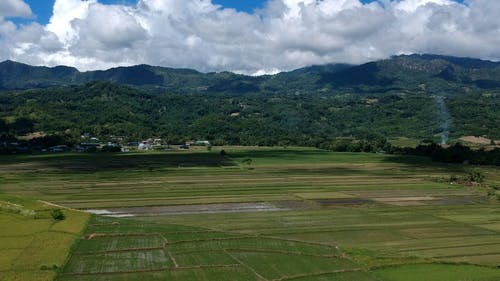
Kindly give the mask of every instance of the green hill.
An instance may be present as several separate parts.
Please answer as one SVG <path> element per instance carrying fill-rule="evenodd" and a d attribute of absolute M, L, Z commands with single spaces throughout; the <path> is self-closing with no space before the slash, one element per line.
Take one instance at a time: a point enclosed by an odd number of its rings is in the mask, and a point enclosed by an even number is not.
<path fill-rule="evenodd" d="M 453 138 L 469 135 L 484 136 L 500 140 L 500 133 L 497 129 L 500 118 L 500 63 L 472 59 L 426 55 L 410 55 L 359 65 L 334 65 L 314 66 L 274 75 L 255 77 L 226 72 L 218 73 L 201 73 L 194 70 L 156 67 L 144 65 L 116 68 L 104 71 L 82 72 L 66 67 L 34 67 L 9 61 L 0 63 L 0 106 L 0 135 L 18 135 L 39 131 L 77 136 L 85 132 L 104 138 L 117 134 L 132 139 L 160 136 L 172 142 L 179 142 L 190 139 L 207 139 L 223 144 L 268 145 L 307 145 L 314 146 L 337 137 L 372 138 L 376 137 L 391 138 L 403 137 L 439 140 L 445 133 Z"/>

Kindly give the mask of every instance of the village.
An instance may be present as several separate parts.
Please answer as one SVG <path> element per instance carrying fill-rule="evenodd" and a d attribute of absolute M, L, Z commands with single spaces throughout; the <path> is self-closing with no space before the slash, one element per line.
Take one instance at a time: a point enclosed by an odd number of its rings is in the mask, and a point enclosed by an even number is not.
<path fill-rule="evenodd" d="M 125 152 L 166 151 L 187 150 L 192 147 L 205 148 L 210 151 L 213 145 L 207 140 L 186 141 L 182 143 L 174 144 L 168 143 L 162 139 L 153 137 L 138 141 L 125 141 L 127 137 L 121 136 L 110 136 L 109 139 L 104 141 L 89 134 L 82 134 L 80 143 L 73 144 L 66 142 L 45 139 L 37 141 L 36 139 L 26 140 L 13 140 L 0 142 L 0 154 L 22 154 L 45 153 L 77 152 L 81 153 L 102 152 Z"/>

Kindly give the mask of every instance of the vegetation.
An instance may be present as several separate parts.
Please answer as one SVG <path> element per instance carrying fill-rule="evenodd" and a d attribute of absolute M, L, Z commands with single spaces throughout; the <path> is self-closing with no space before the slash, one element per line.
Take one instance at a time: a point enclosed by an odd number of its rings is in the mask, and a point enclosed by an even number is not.
<path fill-rule="evenodd" d="M 390 150 L 393 153 L 406 154 L 430 157 L 433 161 L 452 163 L 478 164 L 483 165 L 500 165 L 500 147 L 489 151 L 483 149 L 475 150 L 461 144 L 457 143 L 449 147 L 445 147 L 432 143 L 427 145 L 420 145 L 415 148 L 394 148 Z M 473 177 L 476 178 L 477 175 Z"/>
<path fill-rule="evenodd" d="M 32 255 L 21 268 L 34 268 L 63 280 L 260 280 L 343 280 L 382 281 L 405 280 L 407 274 L 439 280 L 474 274 L 471 280 L 491 281 L 499 278 L 499 203 L 488 199 L 486 186 L 500 185 L 498 167 L 476 167 L 471 171 L 469 166 L 433 163 L 428 158 L 406 155 L 336 152 L 307 148 L 259 148 L 215 147 L 211 150 L 137 153 L 14 155 L 0 157 L 0 192 L 32 196 L 72 208 L 106 210 L 118 216 L 135 216 L 129 219 L 94 215 L 72 249 L 66 262 L 44 259 L 40 261 Z M 59 236 L 82 224 L 74 214 L 83 214 L 64 209 L 67 219 L 55 222 L 47 211 L 44 219 L 40 220 L 4 212 L 8 216 L 16 216 L 24 221 L 51 223 L 49 239 L 63 239 Z M 450 174 L 464 179 L 477 172 L 484 178 L 483 185 L 472 187 L 460 181 L 450 185 Z M 10 199 L 3 201 L 30 207 Z M 248 169 L 247 158 L 252 160 L 252 169 Z M 8 239 L 26 239 L 19 235 Z M 26 229 L 36 230 L 33 224 Z M 3 241 L 0 245 L 13 245 Z"/>
<path fill-rule="evenodd" d="M 495 140 L 499 139 L 500 67 L 498 63 L 469 59 L 425 55 L 396 57 L 359 66 L 339 65 L 316 66 L 271 76 L 251 77 L 229 73 L 200 73 L 192 70 L 139 66 L 83 73 L 68 67 L 33 67 L 8 61 L 0 64 L 0 155 L 0 175 L 0 281 L 21 280 L 172 280 L 349 281 L 450 280 L 491 281 L 500 279 L 499 200 L 500 175 L 498 166 L 500 159 Z M 185 151 L 110 153 L 68 153 L 65 148 L 89 140 L 94 136 L 105 144 L 103 152 L 121 152 L 115 140 L 126 142 L 158 137 L 170 144 L 181 144 L 189 140 L 209 140 L 213 146 Z M 473 149 L 454 142 L 462 136 L 485 136 L 492 140 L 486 146 Z M 61 151 L 61 153 L 29 153 L 31 151 Z M 442 141 L 453 145 L 437 145 Z"/>
<path fill-rule="evenodd" d="M 63 212 L 59 209 L 55 209 L 51 211 L 51 216 L 54 220 L 59 221 L 66 219 L 65 218 L 65 216 Z"/>
<path fill-rule="evenodd" d="M 412 265 L 400 267 L 391 267 L 382 269 L 377 271 L 377 275 L 388 281 L 414 281 L 412 280 L 441 281 L 471 280 L 476 281 L 493 281 L 499 278 L 497 270 L 489 268 L 473 266 L 439 265 L 422 264 L 420 265 Z"/>
<path fill-rule="evenodd" d="M 403 56 L 360 66 L 312 67 L 273 76 L 250 77 L 226 73 L 204 74 L 193 71 L 166 69 L 144 66 L 116 69 L 103 72 L 80 74 L 68 68 L 68 80 L 76 85 L 59 82 L 61 68 L 56 79 L 50 81 L 54 69 L 20 66 L 12 62 L 0 64 L 0 69 L 6 68 L 3 84 L 6 90 L 0 93 L 0 138 L 7 140 L 30 133 L 44 131 L 47 136 L 39 141 L 45 146 L 55 143 L 81 142 L 80 135 L 87 133 L 109 142 L 116 136 L 135 141 L 156 136 L 170 143 L 182 143 L 187 140 L 209 140 L 215 145 L 237 145 L 286 146 L 293 145 L 342 148 L 347 138 L 373 143 L 396 138 L 429 139 L 439 142 L 446 126 L 451 137 L 456 139 L 463 136 L 486 136 L 494 140 L 500 139 L 496 120 L 499 120 L 500 94 L 496 86 L 499 69 L 498 63 L 434 56 Z M 360 142 L 357 150 L 367 151 L 365 143 Z M 22 85 L 14 86 L 9 82 L 11 78 Z M 49 82 L 34 83 L 38 78 Z M 8 73 L 17 73 L 15 79 Z"/>
<path fill-rule="evenodd" d="M 65 211 L 68 221 L 53 220 L 51 215 L 57 210 L 51 206 L 27 198 L 0 194 L 0 205 L 4 206 L 8 205 L 15 206 L 19 212 L 12 212 L 12 209 L 0 208 L 0 224 L 2 228 L 0 235 L 0 281 L 29 280 L 49 281 L 54 279 L 59 269 L 63 266 L 73 244 L 85 227 L 89 214 L 69 210 Z"/>

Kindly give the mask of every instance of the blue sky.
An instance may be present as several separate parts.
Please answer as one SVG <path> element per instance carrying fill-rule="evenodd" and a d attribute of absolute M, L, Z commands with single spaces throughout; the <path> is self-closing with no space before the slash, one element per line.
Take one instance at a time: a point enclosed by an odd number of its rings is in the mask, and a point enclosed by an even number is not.
<path fill-rule="evenodd" d="M 52 10 L 55 0 L 25 0 L 26 3 L 29 4 L 32 10 L 35 17 L 34 20 L 42 24 L 47 24 L 52 14 Z M 213 3 L 221 5 L 224 7 L 233 8 L 239 11 L 242 11 L 250 13 L 255 9 L 262 8 L 267 0 L 212 0 Z M 133 4 L 137 3 L 137 0 L 99 0 L 99 2 L 107 4 Z M 18 23 L 23 23 L 28 22 L 31 20 L 21 19 L 14 19 L 14 21 Z M 366 3 L 373 2 L 377 0 L 361 0 L 361 2 Z M 464 0 L 455 0 L 458 2 L 463 3 Z"/>
<path fill-rule="evenodd" d="M 34 20 L 42 24 L 47 24 L 52 14 L 52 10 L 55 0 L 25 0 L 26 3 L 29 4 L 36 18 Z M 223 6 L 236 9 L 240 11 L 251 12 L 255 9 L 263 7 L 264 3 L 268 0 L 212 0 L 212 2 Z M 99 2 L 109 4 L 113 4 L 117 3 L 122 4 L 133 4 L 137 2 L 137 0 L 99 0 Z M 19 23 L 26 22 L 26 20 L 20 19 L 14 20 Z M 375 0 L 362 0 L 363 3 L 373 2 Z"/>
<path fill-rule="evenodd" d="M 55 0 L 24 0 L 31 8 L 35 17 L 37 17 L 34 20 L 42 24 L 47 24 L 52 14 L 52 10 L 54 5 Z M 113 4 L 117 3 L 121 4 L 126 3 L 134 3 L 138 1 L 134 0 L 99 0 L 99 2 L 109 4 Z M 17 22 L 24 22 L 25 20 L 20 19 L 16 19 Z"/>
<path fill-rule="evenodd" d="M 214 0 L 211 2 L 218 4 L 222 5 L 222 6 L 234 8 L 238 10 L 247 12 L 251 12 L 256 8 L 261 8 L 267 0 Z M 372 2 L 376 0 L 363 0 L 360 2 L 367 3 Z"/>

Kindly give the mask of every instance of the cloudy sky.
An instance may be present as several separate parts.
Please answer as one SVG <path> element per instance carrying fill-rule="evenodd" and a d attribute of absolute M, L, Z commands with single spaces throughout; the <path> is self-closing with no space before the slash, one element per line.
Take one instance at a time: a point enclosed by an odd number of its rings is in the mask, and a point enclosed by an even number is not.
<path fill-rule="evenodd" d="M 249 74 L 261 74 L 293 69 L 314 64 L 337 63 L 360 63 L 405 53 L 430 53 L 474 57 L 496 60 L 500 59 L 500 1 L 492 0 L 295 0 L 68 0 L 0 0 L 0 60 L 10 59 L 35 65 L 70 65 L 82 70 L 104 69 L 117 66 L 140 64 L 193 68 L 202 71 L 221 71 L 226 70 Z"/>

